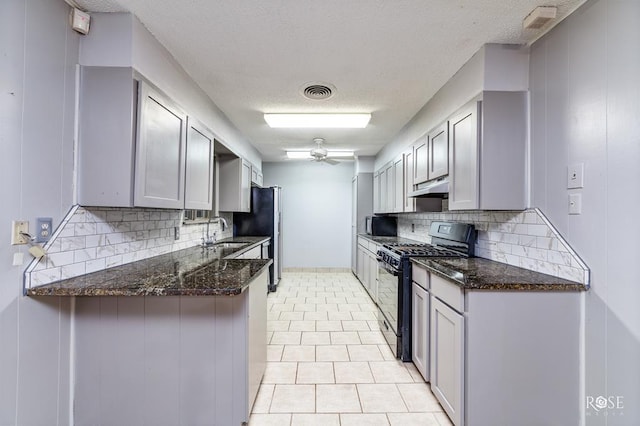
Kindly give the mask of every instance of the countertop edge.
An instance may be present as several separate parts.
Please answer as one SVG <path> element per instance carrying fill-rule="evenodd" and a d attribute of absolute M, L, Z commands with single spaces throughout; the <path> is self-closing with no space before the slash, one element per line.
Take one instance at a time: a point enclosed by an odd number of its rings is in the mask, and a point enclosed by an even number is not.
<path fill-rule="evenodd" d="M 537 292 L 576 292 L 587 291 L 589 288 L 583 284 L 560 278 L 557 279 L 564 282 L 558 283 L 519 283 L 515 282 L 509 283 L 477 283 L 469 284 L 464 274 L 454 268 L 442 265 L 437 263 L 437 259 L 417 258 L 412 258 L 411 262 L 429 269 L 433 273 L 458 285 L 465 291 L 507 291 L 516 292 L 520 291 Z M 483 259 L 483 261 L 498 263 L 503 263 L 493 261 L 489 259 Z M 503 264 L 511 267 L 521 269 L 521 268 L 507 264 Z M 542 275 L 549 275 L 534 271 L 529 271 Z"/>

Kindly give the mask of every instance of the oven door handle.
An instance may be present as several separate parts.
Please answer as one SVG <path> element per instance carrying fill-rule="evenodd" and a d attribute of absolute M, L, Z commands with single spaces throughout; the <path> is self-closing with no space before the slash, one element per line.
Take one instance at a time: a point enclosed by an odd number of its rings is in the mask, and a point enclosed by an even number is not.
<path fill-rule="evenodd" d="M 383 261 L 382 260 L 381 258 L 378 258 L 378 265 L 382 268 L 387 272 L 392 275 L 396 277 L 399 276 L 399 271 L 393 268 Z"/>

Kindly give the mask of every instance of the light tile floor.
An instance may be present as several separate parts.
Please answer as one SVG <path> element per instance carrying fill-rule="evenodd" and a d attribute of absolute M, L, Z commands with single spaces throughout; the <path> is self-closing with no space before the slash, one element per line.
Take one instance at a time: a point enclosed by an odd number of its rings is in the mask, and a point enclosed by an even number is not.
<path fill-rule="evenodd" d="M 350 273 L 285 272 L 277 291 L 268 295 L 268 361 L 266 371 L 250 419 L 250 426 L 291 426 L 306 425 L 339 426 L 393 425 L 450 426 L 450 421 L 413 364 L 395 360 L 378 328 L 375 306 L 357 279 Z"/>

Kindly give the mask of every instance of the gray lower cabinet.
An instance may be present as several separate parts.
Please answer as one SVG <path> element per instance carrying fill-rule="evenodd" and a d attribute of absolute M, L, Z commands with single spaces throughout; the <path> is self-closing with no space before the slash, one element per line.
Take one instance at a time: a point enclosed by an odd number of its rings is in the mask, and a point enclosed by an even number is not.
<path fill-rule="evenodd" d="M 464 320 L 463 316 L 434 296 L 433 295 L 431 300 L 430 331 L 430 357 L 431 361 L 430 370 L 430 377 L 431 389 L 445 411 L 456 426 L 463 425 L 464 366 L 463 361 L 464 345 Z"/>
<path fill-rule="evenodd" d="M 577 424 L 581 409 L 580 388 L 580 293 L 552 291 L 492 291 L 464 290 L 457 284 L 425 269 L 414 266 L 412 270 L 415 282 L 417 270 L 428 277 L 430 297 L 430 382 L 432 391 L 455 426 L 513 425 L 522 424 L 523 418 L 530 425 L 562 424 Z M 419 302 L 425 293 L 418 292 L 414 283 L 413 302 L 414 321 L 424 324 L 418 317 L 423 309 Z M 420 352 L 415 343 L 420 338 L 414 335 L 414 360 Z"/>
<path fill-rule="evenodd" d="M 76 297 L 74 355 L 74 416 L 76 425 L 240 425 L 248 421 L 266 365 L 267 337 L 267 301 L 268 269 L 264 269 L 241 294 L 233 296 Z"/>
<path fill-rule="evenodd" d="M 357 256 L 357 271 L 356 275 L 365 289 L 369 294 L 373 301 L 377 304 L 377 289 L 378 285 L 377 281 L 378 273 L 377 252 L 378 246 L 377 244 L 362 237 L 358 237 Z"/>
<path fill-rule="evenodd" d="M 213 209 L 214 179 L 213 175 L 214 171 L 213 163 L 214 157 L 214 141 L 213 136 L 207 128 L 199 122 L 193 118 L 189 117 L 188 122 L 187 137 L 185 191 L 185 209 L 209 210 Z"/>
<path fill-rule="evenodd" d="M 430 322 L 430 296 L 426 289 L 425 289 L 415 282 L 413 282 L 412 287 L 412 361 L 426 382 L 430 381 L 429 350 L 430 344 L 429 340 L 430 332 L 429 326 Z"/>
<path fill-rule="evenodd" d="M 468 103 L 450 117 L 449 171 L 450 175 L 449 202 L 449 210 L 467 210 L 471 209 L 494 210 L 521 210 L 526 208 L 526 184 L 525 177 L 527 128 L 527 94 L 523 92 L 504 92 L 484 91 L 480 96 Z"/>

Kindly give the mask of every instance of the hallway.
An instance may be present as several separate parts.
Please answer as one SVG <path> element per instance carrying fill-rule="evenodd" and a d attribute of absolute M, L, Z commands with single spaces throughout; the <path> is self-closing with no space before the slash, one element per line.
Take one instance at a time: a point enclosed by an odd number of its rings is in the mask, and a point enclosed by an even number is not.
<path fill-rule="evenodd" d="M 268 299 L 268 361 L 266 371 L 250 419 L 250 426 L 277 425 L 299 425 L 346 426 L 355 425 L 450 426 L 448 418 L 413 364 L 401 362 L 395 359 L 378 328 L 375 306 L 356 278 L 349 272 L 285 272 L 276 293 L 270 293 Z"/>

